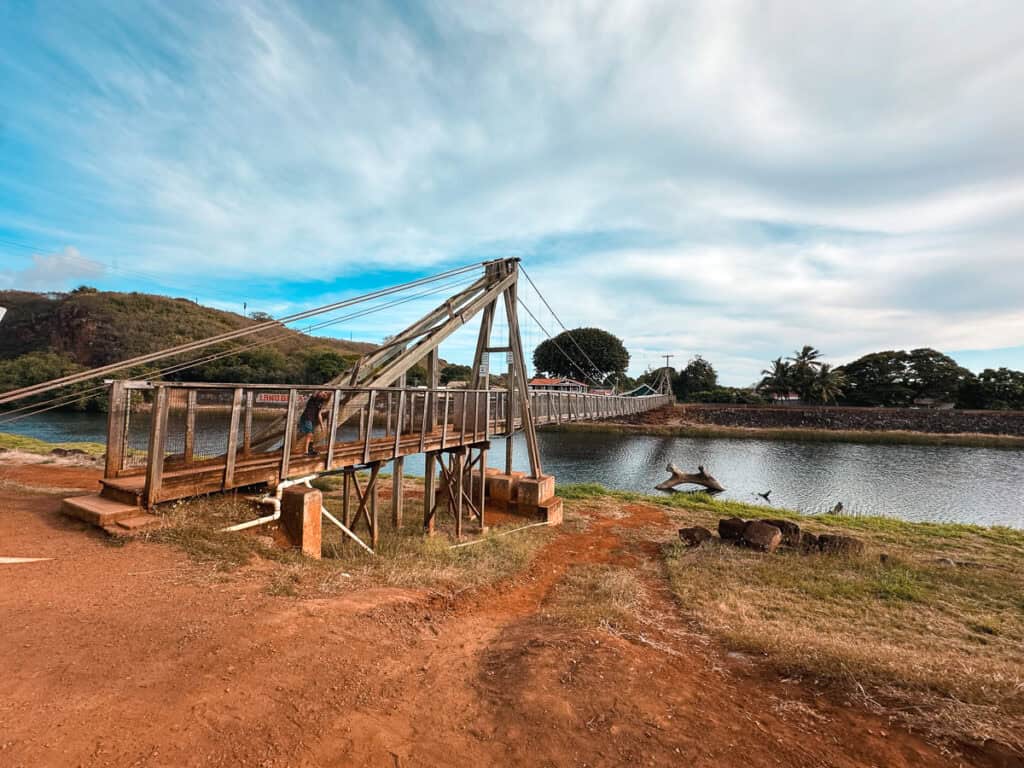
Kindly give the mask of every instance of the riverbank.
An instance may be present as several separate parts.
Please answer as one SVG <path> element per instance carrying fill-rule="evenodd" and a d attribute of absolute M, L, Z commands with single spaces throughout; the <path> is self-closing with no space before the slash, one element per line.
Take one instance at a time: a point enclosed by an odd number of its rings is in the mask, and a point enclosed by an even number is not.
<path fill-rule="evenodd" d="M 569 423 L 550 425 L 539 428 L 547 431 L 637 434 L 671 437 L 770 440 L 801 442 L 833 442 L 890 445 L 940 445 L 1020 450 L 1024 449 L 1024 435 L 976 433 L 967 432 L 961 433 L 929 432 L 894 429 L 848 429 L 833 427 L 761 427 L 739 426 L 692 421 L 693 406 L 677 405 L 640 414 L 629 420 Z"/>
<path fill-rule="evenodd" d="M 9 451 L 25 454 L 64 456 L 77 454 L 97 458 L 102 457 L 105 453 L 106 449 L 103 444 L 91 442 L 59 442 L 53 443 L 22 435 L 0 432 L 0 452 Z"/>
<path fill-rule="evenodd" d="M 907 729 L 871 703 L 879 699 L 873 683 L 863 682 L 870 700 L 823 676 L 779 674 L 772 656 L 731 649 L 674 594 L 676 530 L 682 522 L 739 510 L 699 497 L 641 498 L 587 486 L 565 486 L 567 523 L 556 529 L 534 528 L 475 546 L 450 550 L 445 536 L 403 542 L 370 559 L 352 545 L 340 553 L 327 544 L 322 562 L 268 550 L 266 529 L 214 537 L 207 530 L 234 509 L 169 508 L 168 533 L 115 543 L 58 513 L 60 498 L 0 487 L 0 535 L 5 555 L 53 559 L 5 568 L 0 611 L 11 619 L 0 639 L 0 656 L 9 660 L 8 707 L 0 710 L 5 757 L 16 764 L 60 766 L 95 762 L 98 753 L 109 766 L 210 764 L 285 766 L 352 765 L 714 765 L 726 768 L 769 768 L 780 764 L 943 768 L 1010 765 L 1008 748 L 979 738 L 975 728 L 942 734 Z M 24 486 L 54 482 L 71 472 L 70 468 L 25 468 Z M 774 564 L 789 558 L 722 552 L 708 548 L 708 554 Z M 198 546 L 187 530 L 200 524 L 220 546 Z M 69 482 L 85 487 L 79 470 Z"/>
<path fill-rule="evenodd" d="M 982 744 L 991 739 L 1013 747 L 1024 761 L 1024 601 L 1024 530 L 956 524 L 910 523 L 882 517 L 804 516 L 789 511 L 715 500 L 704 494 L 677 494 L 664 498 L 609 491 L 597 485 L 565 486 L 558 491 L 574 504 L 589 502 L 628 512 L 635 505 L 663 507 L 679 527 L 702 526 L 717 532 L 718 521 L 731 515 L 747 519 L 780 518 L 791 520 L 810 533 L 851 535 L 863 543 L 864 551 L 854 555 L 805 554 L 795 549 L 780 549 L 770 556 L 715 539 L 693 549 L 676 540 L 661 545 L 662 564 L 682 614 L 731 652 L 750 654 L 788 679 L 811 681 L 842 692 L 870 709 L 940 738 Z"/>

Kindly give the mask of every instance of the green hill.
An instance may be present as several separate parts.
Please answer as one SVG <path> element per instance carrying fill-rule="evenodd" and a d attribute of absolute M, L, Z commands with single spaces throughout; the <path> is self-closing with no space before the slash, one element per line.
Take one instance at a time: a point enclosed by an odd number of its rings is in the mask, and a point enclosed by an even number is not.
<path fill-rule="evenodd" d="M 0 290 L 0 305 L 9 309 L 0 326 L 0 392 L 238 329 L 259 321 L 198 304 L 190 300 L 139 293 L 101 292 L 86 287 L 69 293 L 48 294 Z M 152 377 L 160 368 L 222 353 L 226 356 L 161 376 L 167 380 L 321 384 L 344 370 L 373 345 L 312 336 L 279 327 L 194 353 L 125 372 L 122 376 Z M 103 407 L 103 398 L 83 397 L 72 404 L 77 408 Z M 244 349 L 258 340 L 268 342 L 251 349 Z"/>

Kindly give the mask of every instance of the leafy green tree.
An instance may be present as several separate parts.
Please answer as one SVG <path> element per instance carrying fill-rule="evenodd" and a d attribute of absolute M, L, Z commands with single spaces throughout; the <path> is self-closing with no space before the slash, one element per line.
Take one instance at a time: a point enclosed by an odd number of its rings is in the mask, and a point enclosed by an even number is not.
<path fill-rule="evenodd" d="M 439 376 L 441 384 L 446 384 L 456 381 L 470 381 L 472 374 L 472 367 L 468 365 L 448 364 L 441 369 Z"/>
<path fill-rule="evenodd" d="M 543 374 L 613 384 L 623 375 L 628 367 L 630 356 L 621 340 L 613 334 L 598 328 L 577 328 L 560 334 L 539 344 L 533 354 L 533 361 L 536 372 Z"/>
<path fill-rule="evenodd" d="M 351 367 L 350 360 L 345 356 L 330 350 L 314 350 L 306 356 L 304 367 L 303 382 L 307 384 L 323 384 L 332 380 L 343 373 Z"/>
<path fill-rule="evenodd" d="M 851 405 L 898 407 L 911 406 L 918 398 L 930 398 L 943 401 L 957 402 L 974 378 L 970 372 L 960 366 L 951 358 L 933 349 L 921 348 L 909 351 L 895 350 L 871 353 L 839 368 L 846 380 L 843 401 Z"/>
<path fill-rule="evenodd" d="M 0 361 L 0 392 L 12 390 L 62 377 L 84 370 L 84 366 L 78 365 L 67 357 L 53 352 L 32 352 L 12 359 Z M 63 407 L 69 410 L 101 410 L 106 401 L 105 390 L 100 390 L 100 394 L 85 391 L 91 388 L 94 382 L 86 382 L 15 402 L 12 407 L 17 407 L 46 400 L 79 394 L 78 397 L 67 402 Z"/>
<path fill-rule="evenodd" d="M 673 392 L 678 400 L 684 401 L 689 399 L 692 393 L 714 390 L 718 386 L 717 373 L 711 364 L 698 354 L 688 362 L 686 366 L 673 376 Z"/>
<path fill-rule="evenodd" d="M 1024 409 L 1024 372 L 1002 367 L 998 369 L 986 369 L 975 378 L 963 381 L 958 398 L 958 406 L 968 408 L 1004 410 L 1009 409 Z"/>

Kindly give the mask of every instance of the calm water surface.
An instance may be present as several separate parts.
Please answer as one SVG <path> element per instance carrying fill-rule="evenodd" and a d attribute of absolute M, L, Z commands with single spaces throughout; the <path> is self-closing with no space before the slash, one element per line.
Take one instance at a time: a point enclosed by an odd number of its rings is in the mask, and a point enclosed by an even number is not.
<path fill-rule="evenodd" d="M 728 489 L 721 497 L 734 500 L 793 509 L 807 513 L 824 512 L 840 500 L 847 510 L 867 514 L 882 514 L 915 521 L 963 522 L 1024 528 L 1024 451 L 946 446 L 911 446 L 690 438 L 611 434 L 540 432 L 539 439 L 545 472 L 555 475 L 559 483 L 596 482 L 615 489 L 654 493 L 653 487 L 668 476 L 664 466 L 671 461 L 687 472 L 701 464 Z M 94 414 L 47 414 L 0 427 L 2 431 L 15 432 L 53 441 L 105 441 L 105 416 Z M 503 441 L 494 439 L 489 464 L 498 466 L 504 455 Z M 521 434 L 516 438 L 517 469 L 528 469 Z M 409 474 L 422 474 L 422 456 L 406 459 Z M 771 490 L 771 505 L 767 505 L 754 494 Z M 137 424 L 140 433 L 132 440 L 145 444 L 145 424 Z"/>

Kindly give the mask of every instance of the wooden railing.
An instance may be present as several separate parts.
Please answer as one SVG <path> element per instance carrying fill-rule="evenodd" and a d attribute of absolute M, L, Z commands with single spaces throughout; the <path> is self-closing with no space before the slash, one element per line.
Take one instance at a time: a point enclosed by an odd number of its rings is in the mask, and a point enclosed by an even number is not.
<path fill-rule="evenodd" d="M 507 436 L 523 426 L 519 398 L 510 402 L 508 390 L 329 387 L 117 381 L 111 385 L 106 480 L 145 475 L 145 501 L 155 503 L 165 497 L 161 489 L 166 482 L 194 485 L 198 492 L 228 489 L 253 482 L 270 472 L 279 478 L 397 459 L 407 455 L 481 444 L 496 436 Z M 638 413 L 668 403 L 668 396 L 625 397 L 532 390 L 529 405 L 535 425 L 612 418 Z M 322 410 L 325 429 L 316 429 L 316 456 L 303 454 L 299 427 L 307 400 L 315 391 L 329 394 Z"/>

